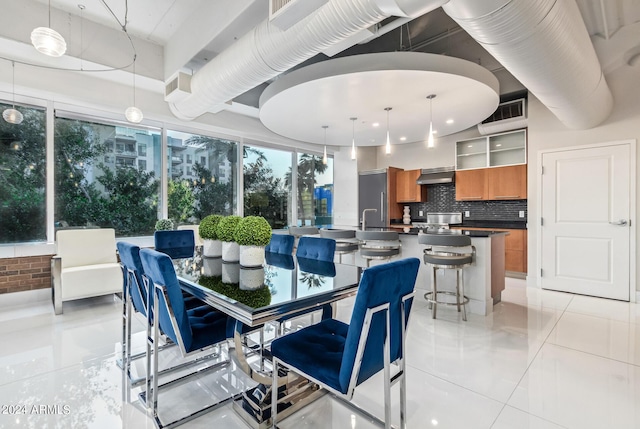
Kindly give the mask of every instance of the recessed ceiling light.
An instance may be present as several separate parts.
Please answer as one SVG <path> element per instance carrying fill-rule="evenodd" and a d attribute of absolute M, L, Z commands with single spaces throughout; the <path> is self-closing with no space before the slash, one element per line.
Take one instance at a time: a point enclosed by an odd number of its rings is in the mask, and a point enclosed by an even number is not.
<path fill-rule="evenodd" d="M 471 144 L 466 147 L 471 148 L 474 146 Z"/>
<path fill-rule="evenodd" d="M 374 127 L 378 127 L 380 124 L 377 122 L 373 122 L 375 123 L 372 123 L 373 128 Z"/>
<path fill-rule="evenodd" d="M 433 134 L 437 134 L 439 132 L 437 130 L 433 130 L 432 132 Z"/>
<path fill-rule="evenodd" d="M 501 144 L 496 144 L 496 147 L 500 147 L 503 145 Z"/>
<path fill-rule="evenodd" d="M 453 124 L 454 122 L 454 120 L 453 119 L 450 119 L 446 120 L 446 123 L 449 124 Z"/>
<path fill-rule="evenodd" d="M 401 136 L 403 137 L 400 137 L 401 142 L 402 141 L 406 141 L 406 137 L 405 136 Z"/>

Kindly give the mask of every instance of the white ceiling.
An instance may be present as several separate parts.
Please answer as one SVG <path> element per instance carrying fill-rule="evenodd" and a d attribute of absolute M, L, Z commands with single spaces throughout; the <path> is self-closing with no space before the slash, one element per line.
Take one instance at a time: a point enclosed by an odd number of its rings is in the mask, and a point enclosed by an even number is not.
<path fill-rule="evenodd" d="M 212 0 L 84 0 L 51 0 L 51 7 L 76 15 L 80 15 L 79 5 L 84 5 L 85 9 L 82 13 L 84 18 L 115 29 L 120 29 L 121 27 L 105 5 L 109 7 L 121 22 L 125 22 L 125 13 L 127 17 L 127 28 L 130 34 L 164 46 L 186 19 L 192 14 L 197 11 L 203 2 Z M 48 4 L 49 0 L 35 0 L 41 3 Z"/>

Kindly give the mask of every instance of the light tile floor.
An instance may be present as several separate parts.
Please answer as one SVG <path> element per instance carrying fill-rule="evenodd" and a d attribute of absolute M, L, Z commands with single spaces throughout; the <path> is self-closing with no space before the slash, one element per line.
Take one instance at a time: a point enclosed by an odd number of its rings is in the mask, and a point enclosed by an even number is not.
<path fill-rule="evenodd" d="M 454 309 L 440 309 L 436 320 L 432 319 L 425 303 L 419 295 L 409 323 L 407 358 L 408 428 L 541 429 L 574 428 L 640 428 L 640 309 L 639 305 L 527 288 L 522 280 L 508 279 L 502 301 L 488 318 L 470 314 L 468 322 L 462 322 Z M 122 371 L 116 366 L 121 332 L 121 304 L 116 297 L 104 297 L 65 304 L 65 314 L 54 316 L 49 302 L 44 301 L 12 307 L 0 306 L 0 424 L 1 428 L 153 428 L 154 424 L 136 401 L 129 403 L 122 398 Z M 160 404 L 170 404 L 166 418 L 190 411 L 189 406 L 204 404 L 253 384 L 232 366 L 201 376 L 195 383 L 187 384 L 160 395 Z M 280 428 L 367 428 L 376 427 L 329 396 L 325 396 L 282 422 Z M 187 428 L 249 428 L 230 406 L 226 405 L 181 427 Z M 382 379 L 377 376 L 360 385 L 353 401 L 375 415 L 382 415 Z M 134 324 L 135 340 L 140 351 L 144 343 L 143 323 L 138 319 Z M 343 301 L 338 308 L 339 319 L 348 320 L 351 303 Z M 393 405 L 397 411 L 397 392 L 394 387 Z"/>

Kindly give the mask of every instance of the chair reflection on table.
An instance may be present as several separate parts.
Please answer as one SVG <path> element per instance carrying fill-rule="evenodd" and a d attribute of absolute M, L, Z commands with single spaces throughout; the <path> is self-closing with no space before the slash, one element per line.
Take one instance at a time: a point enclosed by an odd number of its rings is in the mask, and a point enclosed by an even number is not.
<path fill-rule="evenodd" d="M 185 229 L 183 230 L 175 230 L 155 231 L 154 236 L 154 244 L 155 250 L 169 255 L 172 259 L 191 258 L 194 256 L 195 248 L 195 232 L 190 229 Z"/>
<path fill-rule="evenodd" d="M 282 369 L 288 369 L 331 391 L 337 398 L 349 401 L 352 397 L 356 386 L 380 371 L 384 370 L 384 424 L 386 428 L 391 428 L 391 406 L 390 393 L 391 385 L 400 382 L 400 410 L 401 428 L 405 428 L 406 409 L 405 348 L 406 328 L 414 294 L 414 288 L 420 261 L 414 257 L 375 266 L 364 271 L 357 293 L 351 320 L 349 326 L 334 319 L 327 319 L 298 331 L 274 340 L 271 345 L 273 360 L 273 379 L 271 392 L 279 392 L 272 395 L 272 427 L 276 427 L 278 411 L 295 401 L 295 392 L 280 391 L 278 385 Z M 392 376 L 390 365 L 393 361 L 398 363 L 398 372 Z M 361 413 L 381 423 L 380 419 L 358 408 Z"/>

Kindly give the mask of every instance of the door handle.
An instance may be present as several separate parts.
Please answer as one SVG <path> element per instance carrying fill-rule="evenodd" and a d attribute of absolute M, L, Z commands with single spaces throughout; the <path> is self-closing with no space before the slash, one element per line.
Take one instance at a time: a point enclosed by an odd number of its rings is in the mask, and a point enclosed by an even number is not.
<path fill-rule="evenodd" d="M 627 220 L 623 219 L 615 222 L 608 222 L 612 225 L 619 226 L 626 226 L 628 224 Z"/>

